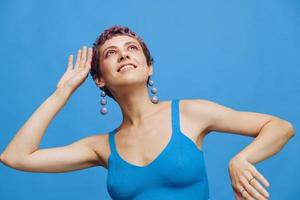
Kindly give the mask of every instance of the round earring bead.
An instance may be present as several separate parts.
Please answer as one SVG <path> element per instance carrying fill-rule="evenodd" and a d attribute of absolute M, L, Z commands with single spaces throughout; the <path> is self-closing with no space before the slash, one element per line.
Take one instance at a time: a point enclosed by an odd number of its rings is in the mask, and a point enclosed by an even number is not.
<path fill-rule="evenodd" d="M 101 105 L 106 105 L 107 104 L 107 100 L 104 98 L 102 98 L 101 101 Z"/>
<path fill-rule="evenodd" d="M 107 113 L 107 108 L 106 107 L 102 107 L 100 111 L 102 115 L 108 114 Z"/>
<path fill-rule="evenodd" d="M 158 93 L 157 92 L 157 88 L 156 87 L 152 87 L 151 89 L 151 93 L 154 94 Z"/>
<path fill-rule="evenodd" d="M 151 101 L 156 104 L 157 102 L 158 104 L 159 100 L 157 96 L 155 95 L 151 97 Z"/>
<path fill-rule="evenodd" d="M 107 96 L 106 95 L 105 91 L 101 91 L 101 96 L 103 97 Z"/>
<path fill-rule="evenodd" d="M 151 81 L 150 79 L 148 84 L 151 86 L 155 85 L 154 84 L 154 82 L 151 78 Z"/>

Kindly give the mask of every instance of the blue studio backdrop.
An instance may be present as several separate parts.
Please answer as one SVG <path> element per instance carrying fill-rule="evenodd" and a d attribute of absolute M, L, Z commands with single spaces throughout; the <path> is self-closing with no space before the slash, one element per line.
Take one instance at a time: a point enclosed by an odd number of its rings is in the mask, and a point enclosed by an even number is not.
<path fill-rule="evenodd" d="M 300 97 L 300 61 L 299 57 L 300 47 L 300 2 L 295 0 L 266 0 L 224 1 L 220 0 L 210 1 L 102 1 L 98 0 L 74 1 L 69 0 L 55 1 L 33 1 L 1 0 L 0 5 L 0 57 L 1 61 L 0 74 L 1 101 L 0 106 L 0 152 L 2 152 L 19 129 L 44 100 L 51 95 L 66 68 L 68 54 L 76 55 L 77 50 L 84 45 L 91 47 L 97 36 L 105 29 L 115 24 L 129 26 L 145 40 L 155 60 L 153 79 L 158 89 L 158 95 L 161 100 L 178 99 L 207 99 L 237 110 L 250 111 L 271 114 L 292 122 L 296 131 L 296 135 L 275 155 L 255 165 L 260 172 L 267 178 L 271 186 L 267 189 L 272 200 L 300 199 L 300 182 L 299 137 L 297 133 L 299 129 Z M 106 187 L 106 168 L 96 167 L 65 173 L 36 173 L 19 171 L 0 164 L 0 200 L 42 200 L 64 199 L 83 200 L 110 199 Z M 121 111 L 112 98 L 108 99 L 108 115 L 104 116 L 100 115 L 99 90 L 89 75 L 85 82 L 72 96 L 47 129 L 41 144 L 41 148 L 48 148 L 66 145 L 92 134 L 106 133 L 116 127 L 121 121 Z M 209 182 L 210 197 L 214 200 L 234 199 L 233 193 L 227 167 L 230 159 L 250 143 L 254 139 L 239 135 L 212 131 L 204 140 L 203 147 Z"/>

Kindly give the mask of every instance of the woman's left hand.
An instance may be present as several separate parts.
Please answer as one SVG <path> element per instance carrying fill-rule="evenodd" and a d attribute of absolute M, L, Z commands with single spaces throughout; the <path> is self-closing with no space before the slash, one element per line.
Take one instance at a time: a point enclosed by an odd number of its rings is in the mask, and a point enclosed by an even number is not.
<path fill-rule="evenodd" d="M 262 186 L 258 181 L 262 182 L 266 187 L 270 187 L 268 182 L 257 170 L 254 166 L 243 157 L 239 155 L 236 156 L 230 160 L 228 169 L 230 176 L 236 200 L 254 200 L 252 199 L 264 200 L 268 199 L 269 195 L 268 196 L 269 193 Z"/>

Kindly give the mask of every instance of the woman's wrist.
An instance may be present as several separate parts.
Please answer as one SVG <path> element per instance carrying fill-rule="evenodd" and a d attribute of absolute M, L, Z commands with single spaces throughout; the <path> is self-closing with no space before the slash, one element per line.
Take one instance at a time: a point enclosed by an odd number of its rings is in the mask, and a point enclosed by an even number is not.
<path fill-rule="evenodd" d="M 73 91 L 69 88 L 56 88 L 56 89 L 53 94 L 54 94 L 54 96 L 64 99 L 66 99 L 66 100 L 72 95 Z"/>

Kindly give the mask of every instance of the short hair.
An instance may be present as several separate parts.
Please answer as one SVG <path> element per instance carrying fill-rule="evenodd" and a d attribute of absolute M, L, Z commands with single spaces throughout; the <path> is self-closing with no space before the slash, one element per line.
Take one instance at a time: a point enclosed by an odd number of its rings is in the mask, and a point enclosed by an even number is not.
<path fill-rule="evenodd" d="M 148 66 L 152 64 L 153 64 L 154 61 L 146 44 L 141 37 L 140 37 L 128 27 L 125 26 L 115 25 L 103 31 L 100 36 L 97 37 L 95 42 L 93 44 L 93 54 L 91 64 L 90 76 L 91 75 L 93 79 L 95 74 L 98 78 L 99 77 L 101 76 L 100 63 L 99 61 L 100 57 L 100 47 L 108 40 L 116 36 L 124 35 L 127 36 L 134 38 L 138 41 L 141 46 L 147 62 Z M 115 99 L 109 90 L 105 87 L 103 88 L 106 94 L 115 100 Z M 149 76 L 147 82 L 148 85 L 149 80 Z"/>

